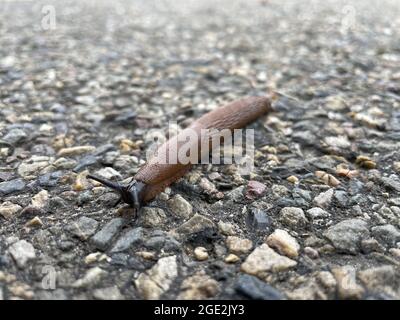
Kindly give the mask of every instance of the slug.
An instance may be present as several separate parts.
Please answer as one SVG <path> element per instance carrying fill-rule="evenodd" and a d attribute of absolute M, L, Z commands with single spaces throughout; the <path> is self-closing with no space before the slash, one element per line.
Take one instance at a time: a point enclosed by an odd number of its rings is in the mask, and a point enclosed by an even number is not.
<path fill-rule="evenodd" d="M 248 97 L 233 102 L 222 107 L 216 109 L 204 115 L 195 121 L 188 127 L 175 136 L 171 138 L 159 147 L 155 154 L 147 163 L 143 165 L 132 179 L 131 183 L 126 186 L 88 174 L 87 178 L 97 181 L 117 191 L 121 196 L 116 205 L 121 201 L 127 203 L 138 211 L 141 207 L 153 199 L 168 186 L 173 183 L 186 174 L 193 164 L 189 161 L 188 163 L 182 163 L 178 161 L 169 161 L 170 155 L 178 154 L 185 142 L 185 138 L 190 133 L 197 133 L 198 140 L 189 140 L 189 143 L 195 143 L 198 150 L 197 157 L 205 156 L 202 150 L 200 141 L 205 129 L 230 130 L 239 129 L 244 127 L 272 110 L 270 100 L 266 97 Z M 207 135 L 208 143 L 210 143 L 211 137 Z M 209 152 L 209 148 L 205 148 Z"/>

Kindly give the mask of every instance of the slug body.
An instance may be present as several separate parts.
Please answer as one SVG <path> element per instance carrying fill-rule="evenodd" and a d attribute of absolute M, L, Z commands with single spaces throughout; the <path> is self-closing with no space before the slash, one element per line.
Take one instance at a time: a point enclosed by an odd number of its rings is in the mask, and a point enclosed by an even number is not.
<path fill-rule="evenodd" d="M 208 144 L 211 136 L 204 137 L 204 132 L 212 129 L 221 130 L 227 129 L 229 130 L 240 129 L 271 111 L 271 105 L 269 99 L 265 97 L 248 97 L 233 102 L 222 107 L 216 109 L 204 115 L 195 121 L 187 128 L 161 145 L 158 149 L 153 157 L 137 172 L 132 181 L 127 187 L 95 177 L 89 175 L 88 177 L 104 184 L 118 191 L 121 195 L 121 200 L 138 209 L 144 204 L 150 201 L 168 186 L 176 181 L 188 172 L 193 164 L 190 162 L 183 163 L 174 158 L 175 161 L 171 161 L 171 155 L 177 155 L 183 147 L 188 148 L 186 137 L 195 135 L 198 138 L 188 142 L 195 144 L 198 150 L 196 157 L 203 157 L 201 145 L 201 141 L 207 141 Z"/>

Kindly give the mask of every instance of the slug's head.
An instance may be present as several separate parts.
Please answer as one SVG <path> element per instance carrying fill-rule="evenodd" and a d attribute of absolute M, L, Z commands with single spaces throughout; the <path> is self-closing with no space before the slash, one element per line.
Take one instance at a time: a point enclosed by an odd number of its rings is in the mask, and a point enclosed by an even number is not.
<path fill-rule="evenodd" d="M 87 178 L 94 180 L 116 191 L 120 194 L 120 198 L 116 204 L 116 205 L 122 201 L 139 211 L 142 206 L 142 191 L 146 185 L 139 181 L 134 180 L 126 186 L 98 177 L 90 175 L 87 175 Z"/>

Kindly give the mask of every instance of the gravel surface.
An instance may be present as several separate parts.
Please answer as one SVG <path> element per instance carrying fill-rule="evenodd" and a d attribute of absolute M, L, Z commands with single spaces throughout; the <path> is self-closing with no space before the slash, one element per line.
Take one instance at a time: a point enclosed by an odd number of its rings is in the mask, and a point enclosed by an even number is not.
<path fill-rule="evenodd" d="M 180 1 L 83 1 L 35 2 L 28 1 L 0 2 L 0 109 L 0 299 L 400 299 L 400 6 L 398 1 Z M 113 206 L 119 196 L 84 177 L 88 172 L 122 181 L 132 176 L 145 161 L 146 153 L 154 137 L 166 133 L 169 121 L 177 121 L 176 131 L 216 106 L 247 95 L 263 95 L 274 93 L 276 112 L 250 126 L 255 129 L 255 167 L 250 176 L 240 176 L 236 165 L 199 165 L 164 192 L 136 217 L 126 205 Z M 56 15 L 55 26 L 48 18 L 54 8 Z"/>

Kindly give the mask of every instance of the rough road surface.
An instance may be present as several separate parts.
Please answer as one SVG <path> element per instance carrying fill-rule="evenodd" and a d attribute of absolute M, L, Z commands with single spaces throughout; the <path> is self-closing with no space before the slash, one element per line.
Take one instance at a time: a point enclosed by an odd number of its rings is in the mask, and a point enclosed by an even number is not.
<path fill-rule="evenodd" d="M 0 3 L 0 299 L 187 299 L 191 298 L 322 299 L 400 299 L 400 6 L 398 1 L 90 1 L 33 2 L 20 0 Z M 176 131 L 218 105 L 246 95 L 275 94 L 276 112 L 252 125 L 256 133 L 255 167 L 250 176 L 240 176 L 236 165 L 199 165 L 135 217 L 126 206 L 113 207 L 118 195 L 84 178 L 88 172 L 119 180 L 127 179 L 138 170 L 154 137 L 166 133 L 169 121 L 177 121 Z"/>

